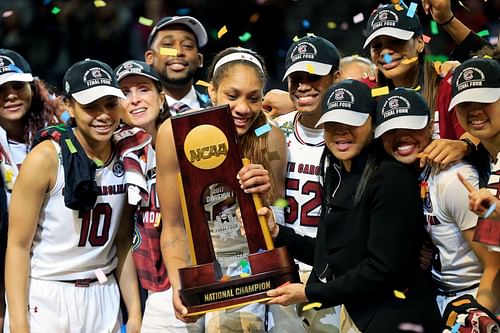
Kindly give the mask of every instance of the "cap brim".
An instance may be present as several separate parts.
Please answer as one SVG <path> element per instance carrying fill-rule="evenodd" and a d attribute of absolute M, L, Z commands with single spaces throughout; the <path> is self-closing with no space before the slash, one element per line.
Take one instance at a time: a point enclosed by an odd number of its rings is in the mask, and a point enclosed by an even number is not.
<path fill-rule="evenodd" d="M 93 102 L 100 98 L 107 96 L 115 96 L 122 99 L 127 99 L 123 93 L 120 89 L 114 87 L 106 86 L 96 86 L 91 88 L 71 94 L 72 97 L 79 103 L 85 105 Z"/>
<path fill-rule="evenodd" d="M 451 99 L 449 107 L 449 111 L 459 104 L 465 102 L 490 103 L 496 102 L 500 97 L 500 88 L 470 88 L 459 93 Z"/>
<path fill-rule="evenodd" d="M 329 74 L 333 66 L 327 64 L 311 61 L 301 61 L 294 64 L 287 69 L 283 77 L 283 82 L 291 73 L 298 72 L 307 72 L 311 74 L 323 76 Z"/>
<path fill-rule="evenodd" d="M 118 78 L 117 76 L 117 81 L 119 82 L 124 79 L 124 78 L 129 76 L 136 75 L 146 77 L 156 82 L 160 82 L 161 81 L 157 78 L 153 76 L 146 73 L 140 72 L 130 72 L 123 74 Z"/>
<path fill-rule="evenodd" d="M 383 27 L 376 30 L 371 34 L 368 36 L 364 44 L 363 49 L 367 47 L 370 42 L 375 38 L 379 36 L 388 36 L 399 39 L 404 40 L 409 40 L 414 36 L 415 32 L 405 30 L 397 28 L 389 27 Z"/>
<path fill-rule="evenodd" d="M 8 82 L 32 82 L 33 78 L 32 74 L 28 73 L 20 73 L 10 72 L 12 73 L 7 73 L 0 75 L 0 85 L 2 85 Z"/>
<path fill-rule="evenodd" d="M 409 115 L 407 116 L 400 116 L 384 121 L 383 123 L 376 127 L 374 137 L 377 138 L 387 132 L 391 130 L 398 129 L 407 129 L 416 130 L 423 129 L 428 124 L 429 118 L 428 116 L 413 116 Z"/>
<path fill-rule="evenodd" d="M 208 41 L 208 37 L 205 29 L 199 21 L 193 17 L 185 16 L 177 16 L 161 25 L 156 28 L 157 31 L 161 30 L 165 27 L 172 24 L 181 24 L 186 26 L 193 31 L 197 39 L 198 45 L 200 48 L 206 45 Z M 195 22 L 195 25 L 191 24 L 191 20 Z"/>
<path fill-rule="evenodd" d="M 369 113 L 356 112 L 356 111 L 341 109 L 336 109 L 327 112 L 323 114 L 315 126 L 316 127 L 327 122 L 335 122 L 352 126 L 360 126 L 366 123 L 369 117 Z"/>

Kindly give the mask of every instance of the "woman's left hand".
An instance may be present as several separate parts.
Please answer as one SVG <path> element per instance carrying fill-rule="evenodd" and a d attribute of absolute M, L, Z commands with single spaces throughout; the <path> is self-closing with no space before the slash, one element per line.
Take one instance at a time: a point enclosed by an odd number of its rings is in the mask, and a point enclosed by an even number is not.
<path fill-rule="evenodd" d="M 293 283 L 268 291 L 267 294 L 268 296 L 273 297 L 267 304 L 279 304 L 285 306 L 292 304 L 297 304 L 301 303 L 308 302 L 305 292 L 305 285 L 300 283 Z"/>

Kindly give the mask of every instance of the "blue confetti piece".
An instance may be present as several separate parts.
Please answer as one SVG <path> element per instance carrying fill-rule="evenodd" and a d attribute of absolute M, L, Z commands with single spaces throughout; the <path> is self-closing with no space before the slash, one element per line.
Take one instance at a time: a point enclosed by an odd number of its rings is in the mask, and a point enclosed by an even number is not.
<path fill-rule="evenodd" d="M 310 24 L 309 20 L 305 19 L 302 21 L 302 24 L 303 28 L 308 29 L 310 28 Z"/>
<path fill-rule="evenodd" d="M 199 94 L 200 100 L 201 98 L 203 102 L 208 103 L 209 101 L 209 96 L 205 94 Z"/>
<path fill-rule="evenodd" d="M 67 123 L 70 119 L 71 117 L 68 111 L 64 111 L 61 115 L 60 117 L 63 121 L 63 122 Z"/>
<path fill-rule="evenodd" d="M 191 10 L 190 8 L 181 8 L 177 9 L 176 13 L 179 15 L 186 15 L 190 14 Z"/>
<path fill-rule="evenodd" d="M 121 327 L 121 333 L 126 333 L 126 326 L 124 323 Z"/>
<path fill-rule="evenodd" d="M 453 327 L 451 331 L 451 333 L 457 333 L 460 331 L 458 331 L 461 325 L 460 323 L 456 323 Z"/>
<path fill-rule="evenodd" d="M 44 0 L 43 3 L 43 5 L 47 5 L 51 3 L 53 1 L 51 0 Z"/>
<path fill-rule="evenodd" d="M 414 15 L 417 8 L 417 3 L 412 2 L 410 5 L 409 10 L 408 8 L 407 16 L 412 18 Z"/>
<path fill-rule="evenodd" d="M 485 213 L 483 217 L 484 218 L 486 219 L 487 218 L 496 210 L 496 205 L 495 203 L 491 205 L 490 205 L 488 209 Z"/>
<path fill-rule="evenodd" d="M 266 124 L 254 130 L 255 133 L 257 137 L 258 137 L 270 131 L 271 131 L 272 128 L 271 125 L 270 125 L 266 123 Z"/>
<path fill-rule="evenodd" d="M 392 61 L 392 56 L 386 53 L 385 55 L 384 53 L 383 59 L 384 57 L 384 61 L 386 64 L 390 64 Z"/>
<path fill-rule="evenodd" d="M 18 73 L 23 73 L 23 71 L 18 67 L 13 64 L 9 64 L 8 67 L 10 70 Z"/>

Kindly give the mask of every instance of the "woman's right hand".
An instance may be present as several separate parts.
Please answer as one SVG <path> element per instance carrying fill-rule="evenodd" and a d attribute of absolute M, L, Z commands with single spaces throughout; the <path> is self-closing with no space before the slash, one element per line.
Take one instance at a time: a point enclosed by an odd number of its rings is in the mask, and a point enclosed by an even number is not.
<path fill-rule="evenodd" d="M 182 321 L 183 322 L 187 323 L 191 323 L 195 322 L 204 315 L 190 316 L 185 316 L 188 314 L 188 310 L 183 303 L 178 290 L 174 289 L 172 298 L 175 315 L 177 319 Z"/>

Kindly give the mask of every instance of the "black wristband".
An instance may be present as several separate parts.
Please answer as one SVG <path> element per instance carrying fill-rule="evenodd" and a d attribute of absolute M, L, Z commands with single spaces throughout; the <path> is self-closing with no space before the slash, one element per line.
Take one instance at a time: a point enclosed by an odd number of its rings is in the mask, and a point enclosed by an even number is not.
<path fill-rule="evenodd" d="M 464 142 L 465 142 L 470 149 L 471 150 L 470 153 L 475 152 L 477 150 L 477 146 L 468 138 L 462 138 L 464 139 L 459 139 Z"/>
<path fill-rule="evenodd" d="M 441 26 L 444 26 L 450 23 L 455 17 L 455 16 L 452 12 L 452 17 L 448 19 L 448 20 L 443 23 L 437 23 Z"/>

